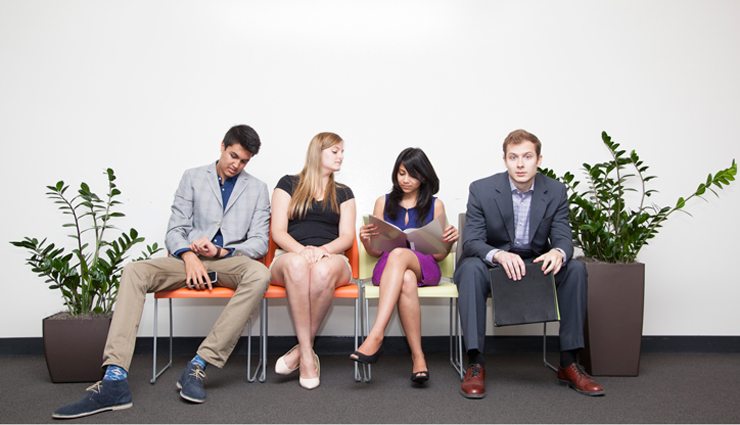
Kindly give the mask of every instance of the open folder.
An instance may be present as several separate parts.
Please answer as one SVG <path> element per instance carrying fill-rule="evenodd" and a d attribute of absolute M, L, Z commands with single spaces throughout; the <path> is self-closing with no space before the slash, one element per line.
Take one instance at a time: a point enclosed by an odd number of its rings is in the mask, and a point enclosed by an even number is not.
<path fill-rule="evenodd" d="M 490 269 L 490 280 L 493 305 L 494 321 L 494 326 L 502 326 L 542 322 L 548 322 L 560 320 L 557 296 L 553 273 L 545 275 L 541 269 L 541 263 L 526 263 L 526 274 L 518 281 L 514 281 L 508 278 L 504 269 L 499 266 Z"/>
<path fill-rule="evenodd" d="M 367 215 L 363 218 L 365 224 L 376 224 L 379 235 L 371 239 L 371 247 L 375 250 L 385 252 L 389 252 L 397 247 L 407 247 L 426 254 L 437 254 L 449 252 L 452 243 L 442 241 L 442 236 L 446 223 L 446 218 L 443 216 L 438 217 L 420 228 L 409 228 L 404 231 L 392 224 L 371 215 Z"/>

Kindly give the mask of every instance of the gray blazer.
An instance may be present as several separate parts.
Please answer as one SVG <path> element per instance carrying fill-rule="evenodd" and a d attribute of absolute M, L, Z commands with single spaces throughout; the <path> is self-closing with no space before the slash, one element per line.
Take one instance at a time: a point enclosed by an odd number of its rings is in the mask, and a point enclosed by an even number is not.
<path fill-rule="evenodd" d="M 486 254 L 494 248 L 509 251 L 514 240 L 514 216 L 511 189 L 507 171 L 475 181 L 470 185 L 465 224 L 463 231 L 463 257 L 479 257 L 485 261 Z M 530 208 L 530 243 L 532 251 L 538 256 L 554 248 L 561 248 L 566 256 L 566 262 L 573 256 L 573 247 L 566 187 L 561 183 L 538 173 L 535 178 L 534 189 Z"/>
<path fill-rule="evenodd" d="M 234 255 L 245 255 L 255 259 L 263 257 L 267 253 L 270 211 L 268 189 L 265 183 L 244 171 L 240 173 L 227 205 L 224 210 L 215 163 L 187 170 L 183 174 L 171 208 L 171 214 L 166 235 L 166 246 L 170 254 L 189 246 L 191 242 L 203 237 L 212 239 L 220 228 L 223 236 L 225 248 L 235 248 Z"/>

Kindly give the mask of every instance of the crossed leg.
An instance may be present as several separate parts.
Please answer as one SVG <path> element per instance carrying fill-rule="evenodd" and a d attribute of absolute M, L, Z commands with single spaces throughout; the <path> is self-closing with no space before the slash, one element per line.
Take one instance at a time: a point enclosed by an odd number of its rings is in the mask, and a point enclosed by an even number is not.
<path fill-rule="evenodd" d="M 386 265 L 381 276 L 377 315 L 375 322 L 367 337 L 358 350 L 362 354 L 371 355 L 377 352 L 380 348 L 384 339 L 384 335 L 394 309 L 398 305 L 399 317 L 411 351 L 413 365 L 412 372 L 426 371 L 427 367 L 424 354 L 421 345 L 421 318 L 419 300 L 417 288 L 418 282 L 421 278 L 421 268 L 417 256 L 408 248 L 397 248 L 389 253 Z"/>

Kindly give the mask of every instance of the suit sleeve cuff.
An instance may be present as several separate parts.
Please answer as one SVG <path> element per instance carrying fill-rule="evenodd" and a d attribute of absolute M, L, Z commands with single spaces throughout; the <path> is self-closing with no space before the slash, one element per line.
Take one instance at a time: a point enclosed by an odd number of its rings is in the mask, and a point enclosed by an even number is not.
<path fill-rule="evenodd" d="M 501 250 L 496 248 L 493 248 L 492 250 L 487 253 L 485 259 L 492 264 L 496 264 L 496 262 L 494 259 L 494 255 Z"/>
<path fill-rule="evenodd" d="M 183 253 L 191 251 L 191 249 L 189 248 L 184 248 L 177 250 L 173 255 L 178 258 L 181 258 L 181 256 Z"/>
<path fill-rule="evenodd" d="M 554 248 L 556 250 L 562 255 L 563 259 L 563 264 L 564 266 L 567 262 L 567 258 L 565 252 L 560 248 L 556 248 L 558 247 Z"/>

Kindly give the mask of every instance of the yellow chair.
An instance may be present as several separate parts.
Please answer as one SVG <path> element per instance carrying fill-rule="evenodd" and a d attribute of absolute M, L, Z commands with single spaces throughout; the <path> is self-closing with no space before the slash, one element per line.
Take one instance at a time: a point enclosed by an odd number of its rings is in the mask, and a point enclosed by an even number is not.
<path fill-rule="evenodd" d="M 438 286 L 418 287 L 418 298 L 449 298 L 449 360 L 451 365 L 462 380 L 464 372 L 462 365 L 462 339 L 457 308 L 458 290 L 452 279 L 455 263 L 454 249 L 444 260 L 439 263 L 441 270 L 442 278 Z M 379 259 L 368 254 L 360 243 L 360 279 L 361 297 L 363 308 L 363 339 L 369 332 L 369 304 L 368 299 L 379 299 L 379 288 L 371 282 L 373 268 Z M 368 382 L 372 379 L 371 365 L 363 365 L 362 369 L 363 381 Z"/>

